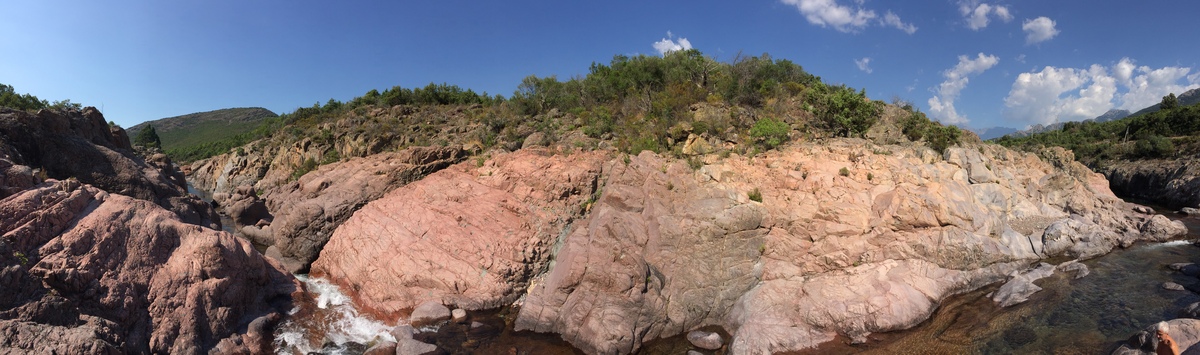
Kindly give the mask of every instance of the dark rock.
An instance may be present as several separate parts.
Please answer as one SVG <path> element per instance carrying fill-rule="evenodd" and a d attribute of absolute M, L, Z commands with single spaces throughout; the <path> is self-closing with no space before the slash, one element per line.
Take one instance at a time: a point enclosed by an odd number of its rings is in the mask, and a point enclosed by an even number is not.
<path fill-rule="evenodd" d="M 1013 348 L 1017 348 L 1024 345 L 1031 343 L 1037 340 L 1037 334 L 1030 328 L 1026 326 L 1018 326 L 1007 330 L 1003 333 L 1003 337 L 1008 344 Z"/>

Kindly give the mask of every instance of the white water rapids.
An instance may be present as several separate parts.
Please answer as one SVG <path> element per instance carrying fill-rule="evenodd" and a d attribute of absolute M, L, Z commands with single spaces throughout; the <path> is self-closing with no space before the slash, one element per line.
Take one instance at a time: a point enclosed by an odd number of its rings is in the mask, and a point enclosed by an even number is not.
<path fill-rule="evenodd" d="M 337 286 L 319 278 L 311 278 L 306 275 L 296 275 L 297 279 L 301 280 L 315 300 L 317 309 L 301 314 L 301 307 L 296 307 L 291 311 L 288 318 L 277 330 L 275 336 L 275 352 L 281 354 L 307 354 L 311 353 L 334 354 L 356 353 L 348 348 L 351 344 L 369 346 L 379 342 L 396 340 L 390 333 L 391 327 L 381 322 L 359 315 L 349 297 L 341 293 Z"/>

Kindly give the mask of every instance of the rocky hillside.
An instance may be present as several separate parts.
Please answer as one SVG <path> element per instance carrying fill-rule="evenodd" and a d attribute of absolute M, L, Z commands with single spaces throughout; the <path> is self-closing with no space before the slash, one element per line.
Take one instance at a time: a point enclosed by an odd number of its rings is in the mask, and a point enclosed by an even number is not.
<path fill-rule="evenodd" d="M 1073 150 L 1087 166 L 1106 175 L 1112 184 L 1112 188 L 1123 196 L 1141 198 L 1165 205 L 1170 208 L 1199 207 L 1200 197 L 1193 186 L 1200 185 L 1192 168 L 1200 151 L 1200 104 L 1184 105 L 1172 96 L 1164 99 L 1164 103 L 1171 102 L 1167 108 L 1149 113 L 1103 123 L 1069 123 L 1060 131 L 1037 134 L 1022 138 L 1001 138 L 996 142 L 1015 148 L 1034 151 L 1050 146 L 1058 146 Z"/>
<path fill-rule="evenodd" d="M 0 294 L 0 353 L 26 353 L 39 352 L 105 354 L 134 353 L 262 353 L 272 351 L 272 328 L 291 307 L 293 298 L 300 295 L 300 284 L 277 263 L 263 257 L 246 241 L 213 229 L 220 227 L 208 204 L 186 193 L 181 173 L 164 155 L 145 160 L 131 151 L 125 130 L 109 126 L 94 107 L 78 110 L 41 110 L 36 113 L 0 109 L 0 214 Z"/>
<path fill-rule="evenodd" d="M 1181 236 L 1187 228 L 1114 196 L 1107 181 L 1060 147 L 1021 153 L 930 121 L 913 109 L 869 100 L 864 92 L 826 85 L 788 61 L 759 57 L 731 64 L 716 63 L 691 51 L 662 57 L 616 58 L 610 66 L 596 65 L 589 76 L 562 83 L 552 78 L 528 77 L 512 99 L 495 99 L 450 87 L 373 91 L 348 103 L 332 102 L 281 116 L 281 126 L 263 138 L 189 165 L 189 175 L 194 185 L 217 192 L 213 197 L 247 237 L 268 246 L 268 254 L 286 263 L 288 269 L 328 278 L 353 298 L 364 313 L 389 323 L 432 301 L 468 311 L 516 305 L 516 329 L 556 333 L 586 353 L 632 353 L 649 341 L 716 326 L 733 335 L 724 345 L 734 355 L 810 349 L 841 334 L 861 343 L 871 333 L 905 329 L 926 320 L 945 298 L 1011 279 L 1045 259 L 1072 260 L 1092 258 L 1139 241 L 1161 241 Z M 1010 287 L 1023 290 L 1000 298 L 1006 305 L 1026 297 L 1033 287 Z"/>
<path fill-rule="evenodd" d="M 129 136 L 134 138 L 143 129 L 150 126 L 154 127 L 162 143 L 161 148 L 169 154 L 178 157 L 177 152 L 184 152 L 196 149 L 204 144 L 231 138 L 251 131 L 262 124 L 265 119 L 277 117 L 276 113 L 261 107 L 252 108 L 231 108 L 195 113 L 143 122 L 127 129 Z"/>

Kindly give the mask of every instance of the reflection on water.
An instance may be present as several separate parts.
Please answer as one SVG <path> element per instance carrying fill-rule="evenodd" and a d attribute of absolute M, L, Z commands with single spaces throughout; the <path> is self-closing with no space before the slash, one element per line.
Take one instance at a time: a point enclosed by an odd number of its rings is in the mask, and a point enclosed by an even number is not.
<path fill-rule="evenodd" d="M 1169 269 L 1167 264 L 1200 262 L 1200 249 L 1183 240 L 1165 243 L 1140 244 L 1125 250 L 1118 250 L 1100 258 L 1084 262 L 1091 269 L 1091 274 L 1075 281 L 1061 274 L 1034 282 L 1045 289 L 1025 303 L 1002 309 L 995 306 L 988 295 L 1000 285 L 995 285 L 947 300 L 931 319 L 910 330 L 872 336 L 869 344 L 852 346 L 844 339 L 827 344 L 819 349 L 799 353 L 806 354 L 872 353 L 877 354 L 911 353 L 932 354 L 1092 354 L 1109 353 L 1137 331 L 1158 321 L 1176 318 L 1188 304 L 1200 301 L 1200 296 L 1190 291 L 1171 291 L 1160 287 L 1165 282 L 1176 282 L 1192 290 L 1200 289 L 1200 281 Z"/>
<path fill-rule="evenodd" d="M 207 191 L 201 190 L 196 188 L 188 181 L 186 187 L 188 193 L 198 196 L 203 200 L 211 203 L 213 200 L 212 194 Z M 222 227 L 222 230 L 232 234 L 237 234 L 234 229 L 234 224 L 231 218 L 223 213 L 218 213 Z"/>

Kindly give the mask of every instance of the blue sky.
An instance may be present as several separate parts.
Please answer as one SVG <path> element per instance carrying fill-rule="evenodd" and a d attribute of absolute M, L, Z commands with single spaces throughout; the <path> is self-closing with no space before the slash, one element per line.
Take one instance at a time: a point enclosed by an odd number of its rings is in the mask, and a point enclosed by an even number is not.
<path fill-rule="evenodd" d="M 48 100 L 65 99 L 102 108 L 107 118 L 127 127 L 146 120 L 229 107 L 262 106 L 280 113 L 332 99 L 347 100 L 373 89 L 444 82 L 508 97 L 526 75 L 582 76 L 591 62 L 607 62 L 616 54 L 660 54 L 655 45 L 688 45 L 725 62 L 740 53 L 790 59 L 829 82 L 864 88 L 873 99 L 904 99 L 941 121 L 969 127 L 1022 126 L 1094 117 L 1111 108 L 1137 109 L 1158 102 L 1164 94 L 1200 87 L 1200 26 L 1193 25 L 1200 1 L 1143 2 L 1094 0 L 1019 1 L 961 0 L 905 1 L 859 0 L 655 1 L 414 1 L 410 2 L 322 1 L 7 1 L 0 4 L 0 82 Z"/>

